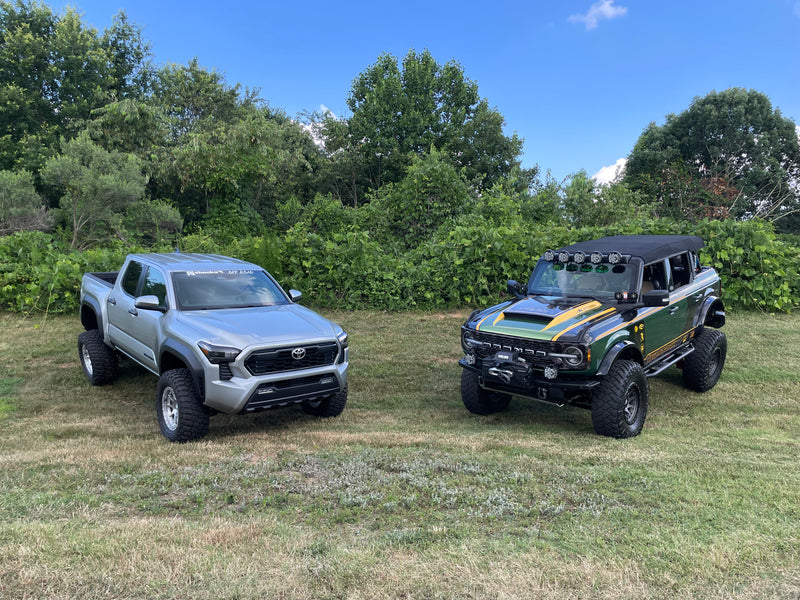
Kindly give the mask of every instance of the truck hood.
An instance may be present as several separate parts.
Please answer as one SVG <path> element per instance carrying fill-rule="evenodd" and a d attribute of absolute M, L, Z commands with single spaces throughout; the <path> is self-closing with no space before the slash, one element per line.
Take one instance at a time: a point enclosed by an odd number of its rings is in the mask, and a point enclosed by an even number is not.
<path fill-rule="evenodd" d="M 586 325 L 596 320 L 617 312 L 617 308 L 612 305 L 604 304 L 597 300 L 590 299 L 575 301 L 566 304 L 561 298 L 544 296 L 532 296 L 515 302 L 490 309 L 488 313 L 480 314 L 476 326 L 477 331 L 550 341 L 569 333 L 577 334 Z"/>
<path fill-rule="evenodd" d="M 187 328 L 198 341 L 204 341 L 217 345 L 235 347 L 243 350 L 249 346 L 268 346 L 290 344 L 315 340 L 333 340 L 341 330 L 337 325 L 305 307 L 295 304 L 263 307 L 209 310 L 205 311 L 186 311 L 179 314 L 178 323 Z"/>

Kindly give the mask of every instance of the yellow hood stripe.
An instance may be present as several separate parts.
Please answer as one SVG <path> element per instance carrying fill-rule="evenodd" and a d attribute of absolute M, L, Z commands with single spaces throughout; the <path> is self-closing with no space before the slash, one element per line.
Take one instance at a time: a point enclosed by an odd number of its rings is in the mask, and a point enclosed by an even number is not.
<path fill-rule="evenodd" d="M 590 316 L 586 318 L 563 330 L 555 336 L 553 337 L 553 341 L 557 340 L 564 334 L 578 327 L 591 321 L 599 318 L 605 315 L 616 311 L 616 308 L 610 308 Z"/>
<path fill-rule="evenodd" d="M 597 301 L 590 301 L 578 305 L 554 318 L 547 326 L 543 328 L 543 331 L 553 328 L 567 321 L 578 317 L 582 314 L 590 310 L 593 310 L 603 305 Z"/>

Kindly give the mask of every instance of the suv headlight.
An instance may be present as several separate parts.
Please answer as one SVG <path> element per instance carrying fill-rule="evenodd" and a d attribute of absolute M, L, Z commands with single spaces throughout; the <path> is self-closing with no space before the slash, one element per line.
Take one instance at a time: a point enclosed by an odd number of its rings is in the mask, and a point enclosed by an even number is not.
<path fill-rule="evenodd" d="M 574 369 L 578 368 L 585 364 L 589 359 L 588 349 L 573 345 L 565 346 L 560 352 L 549 352 L 548 356 L 552 358 L 556 358 L 560 359 L 566 363 L 566 367 Z"/>
<path fill-rule="evenodd" d="M 197 345 L 209 361 L 210 363 L 214 364 L 229 363 L 234 361 L 241 352 L 241 350 L 236 348 L 231 347 L 217 346 L 201 340 Z"/>
<path fill-rule="evenodd" d="M 472 352 L 474 349 L 476 344 L 476 340 L 474 339 L 473 334 L 470 330 L 464 330 L 461 337 L 462 349 L 467 353 Z"/>

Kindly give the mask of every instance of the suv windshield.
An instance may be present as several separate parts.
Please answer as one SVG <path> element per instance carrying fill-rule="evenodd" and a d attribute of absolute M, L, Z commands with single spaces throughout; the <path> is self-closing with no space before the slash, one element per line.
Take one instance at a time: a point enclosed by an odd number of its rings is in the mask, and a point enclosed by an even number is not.
<path fill-rule="evenodd" d="M 180 310 L 197 310 L 254 307 L 288 304 L 288 300 L 275 283 L 265 272 L 254 270 L 208 270 L 176 272 L 172 276 L 177 300 Z"/>
<path fill-rule="evenodd" d="M 535 295 L 569 297 L 585 297 L 605 299 L 614 299 L 615 293 L 635 291 L 639 267 L 637 263 L 611 265 L 605 264 L 595 265 L 570 263 L 566 265 L 558 263 L 552 263 L 542 260 L 536 266 L 531 276 L 528 286 L 528 294 Z"/>

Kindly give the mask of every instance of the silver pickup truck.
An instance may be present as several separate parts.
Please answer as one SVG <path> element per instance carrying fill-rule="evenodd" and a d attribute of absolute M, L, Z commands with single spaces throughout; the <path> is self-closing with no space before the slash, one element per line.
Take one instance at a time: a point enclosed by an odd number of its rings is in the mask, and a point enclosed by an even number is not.
<path fill-rule="evenodd" d="M 347 400 L 348 336 L 341 327 L 297 303 L 302 294 L 294 289 L 287 294 L 268 273 L 256 265 L 228 257 L 177 252 L 172 254 L 129 254 L 120 272 L 84 274 L 81 287 L 80 318 L 85 331 L 78 336 L 79 358 L 85 374 L 93 385 L 105 385 L 116 379 L 118 354 L 123 354 L 159 377 L 156 402 L 157 418 L 162 434 L 172 442 L 184 442 L 201 438 L 208 432 L 210 416 L 217 413 L 238 414 L 297 404 L 308 414 L 327 417 L 340 415 Z"/>

